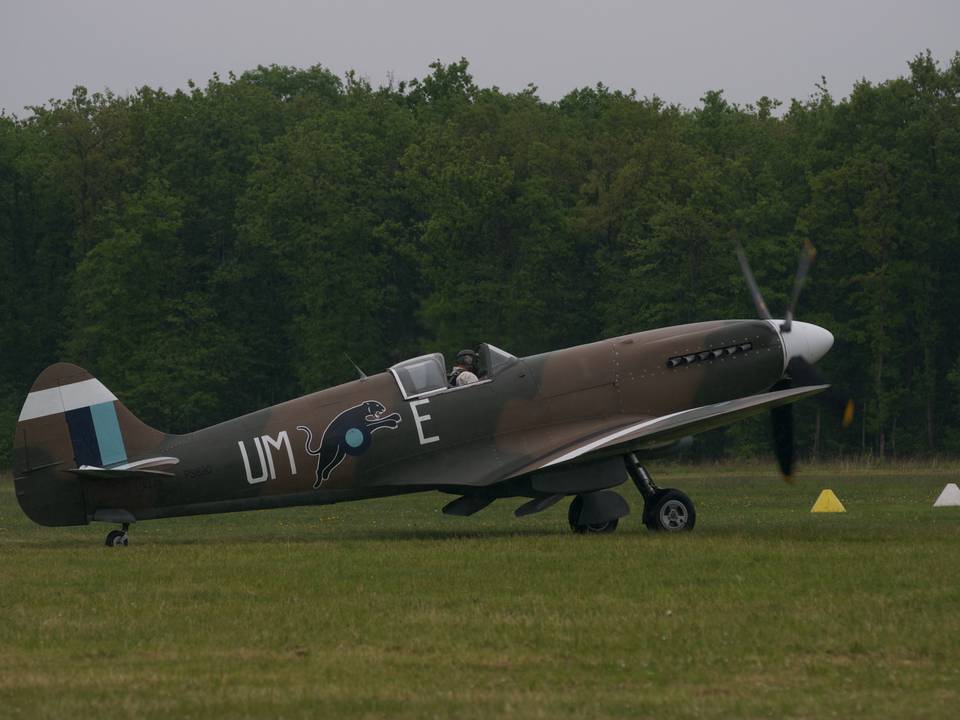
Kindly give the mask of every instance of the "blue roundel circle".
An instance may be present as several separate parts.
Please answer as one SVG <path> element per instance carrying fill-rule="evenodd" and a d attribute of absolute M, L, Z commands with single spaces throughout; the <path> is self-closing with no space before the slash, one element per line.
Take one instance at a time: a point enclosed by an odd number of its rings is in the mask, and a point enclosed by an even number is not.
<path fill-rule="evenodd" d="M 354 427 L 347 430 L 344 436 L 344 449 L 347 454 L 354 455 L 358 454 L 365 450 L 369 442 L 368 434 L 357 428 Z"/>

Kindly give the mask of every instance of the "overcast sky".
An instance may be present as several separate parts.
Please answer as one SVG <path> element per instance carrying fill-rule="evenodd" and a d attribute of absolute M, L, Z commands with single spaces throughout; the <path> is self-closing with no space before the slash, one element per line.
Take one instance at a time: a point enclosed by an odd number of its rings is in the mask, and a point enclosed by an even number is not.
<path fill-rule="evenodd" d="M 808 97 L 823 74 L 834 96 L 845 96 L 858 78 L 880 81 L 906 73 L 906 61 L 927 48 L 944 64 L 960 49 L 960 0 L 695 0 L 668 2 L 597 0 L 376 1 L 372 0 L 0 0 L 0 108 L 24 116 L 23 106 L 68 96 L 74 85 L 126 94 L 145 84 L 173 91 L 191 79 L 203 84 L 213 72 L 242 71 L 263 63 L 307 66 L 319 63 L 340 74 L 352 68 L 375 84 L 427 75 L 430 61 L 469 59 L 476 83 L 514 92 L 534 82 L 544 100 L 555 100 L 574 88 L 598 82 L 693 107 L 706 90 L 722 88 L 733 102 L 750 103 L 765 94 L 782 100 Z"/>

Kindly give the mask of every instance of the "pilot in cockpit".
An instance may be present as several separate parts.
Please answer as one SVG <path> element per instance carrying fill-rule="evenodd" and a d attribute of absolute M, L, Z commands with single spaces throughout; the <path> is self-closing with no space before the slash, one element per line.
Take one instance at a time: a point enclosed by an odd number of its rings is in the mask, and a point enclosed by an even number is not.
<path fill-rule="evenodd" d="M 478 362 L 477 355 L 473 350 L 465 349 L 457 353 L 454 366 L 448 377 L 450 387 L 456 387 L 463 386 L 475 383 L 479 381 L 478 372 Z"/>

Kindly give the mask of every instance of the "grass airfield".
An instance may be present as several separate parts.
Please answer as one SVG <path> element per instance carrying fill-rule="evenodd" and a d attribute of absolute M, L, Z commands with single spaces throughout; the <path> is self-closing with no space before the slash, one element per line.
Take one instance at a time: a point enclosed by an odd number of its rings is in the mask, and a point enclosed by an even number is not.
<path fill-rule="evenodd" d="M 698 505 L 697 529 L 681 536 L 651 535 L 639 522 L 640 498 L 631 484 L 621 488 L 634 510 L 613 536 L 577 537 L 566 529 L 566 502 L 524 520 L 511 517 L 517 501 L 499 501 L 471 519 L 442 516 L 446 496 L 427 494 L 339 505 L 157 521 L 134 525 L 128 549 L 104 548 L 105 525 L 58 529 L 35 527 L 18 509 L 9 477 L 0 480 L 0 718 L 396 717 L 517 718 L 591 717 L 955 717 L 960 697 L 960 509 L 931 507 L 946 482 L 960 482 L 960 466 L 872 468 L 803 467 L 797 485 L 786 486 L 770 466 L 753 466 L 650 466 L 658 484 L 686 490 Z M 848 508 L 845 514 L 809 514 L 810 507 L 823 487 L 832 488 Z"/>

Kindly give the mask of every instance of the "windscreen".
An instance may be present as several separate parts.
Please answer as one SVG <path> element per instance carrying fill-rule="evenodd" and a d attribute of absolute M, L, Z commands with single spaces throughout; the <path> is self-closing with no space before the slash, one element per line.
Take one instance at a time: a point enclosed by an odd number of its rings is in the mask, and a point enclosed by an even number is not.
<path fill-rule="evenodd" d="M 487 376 L 492 377 L 496 375 L 502 370 L 517 361 L 516 357 L 509 353 L 488 343 L 483 343 L 480 348 L 481 359 L 485 369 Z"/>

